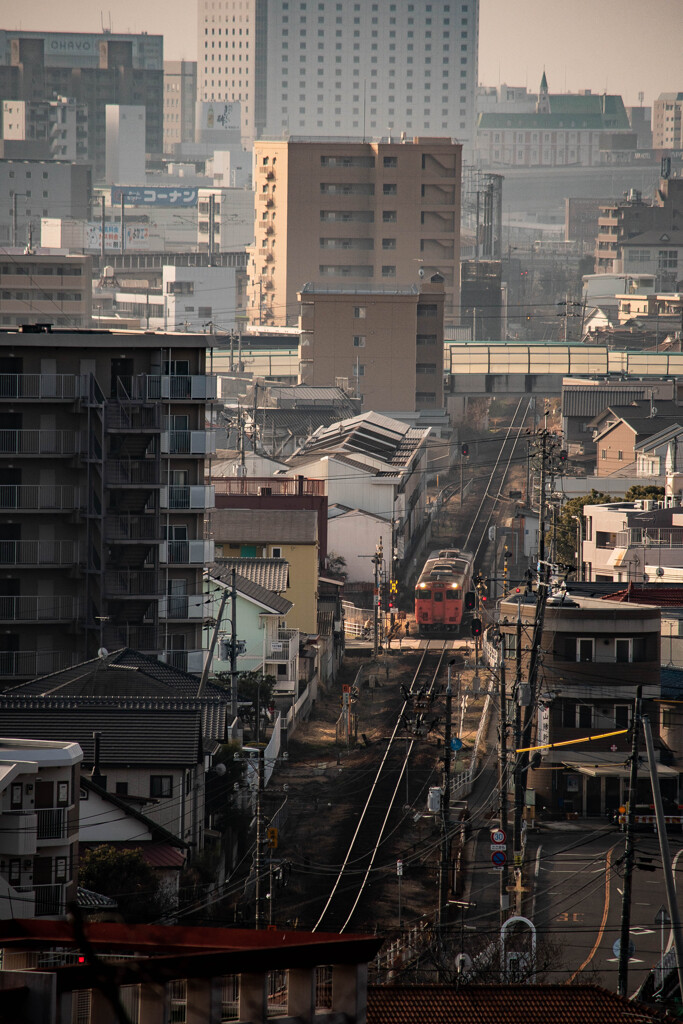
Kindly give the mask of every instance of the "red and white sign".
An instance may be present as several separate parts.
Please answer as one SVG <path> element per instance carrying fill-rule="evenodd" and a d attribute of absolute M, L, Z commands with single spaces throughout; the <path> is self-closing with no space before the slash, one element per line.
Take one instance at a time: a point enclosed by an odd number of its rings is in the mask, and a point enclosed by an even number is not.
<path fill-rule="evenodd" d="M 491 831 L 491 843 L 495 845 L 501 845 L 505 844 L 506 840 L 506 832 L 502 829 L 495 829 Z"/>

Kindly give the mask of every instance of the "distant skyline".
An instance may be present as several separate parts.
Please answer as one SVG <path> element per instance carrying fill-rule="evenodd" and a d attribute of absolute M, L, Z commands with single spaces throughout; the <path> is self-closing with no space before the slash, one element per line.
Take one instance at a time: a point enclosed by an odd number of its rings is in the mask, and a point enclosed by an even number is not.
<path fill-rule="evenodd" d="M 680 53 L 683 36 L 683 0 L 670 0 L 658 6 L 656 20 L 642 0 L 509 0 L 480 0 L 479 81 L 485 85 L 523 85 L 536 92 L 544 67 L 551 92 L 576 91 L 580 89 L 621 94 L 626 105 L 637 105 L 641 90 L 648 106 L 660 92 L 683 91 L 683 61 Z M 188 0 L 115 0 L 107 10 L 88 0 L 29 0 L 14 19 L 5 12 L 0 27 L 7 29 L 98 32 L 111 22 L 113 32 L 143 32 L 164 35 L 165 59 L 196 59 L 196 5 Z"/>

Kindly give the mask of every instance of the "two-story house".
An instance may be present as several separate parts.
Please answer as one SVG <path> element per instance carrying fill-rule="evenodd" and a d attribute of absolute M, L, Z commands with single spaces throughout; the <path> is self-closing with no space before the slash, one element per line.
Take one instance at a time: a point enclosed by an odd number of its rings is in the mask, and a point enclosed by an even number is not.
<path fill-rule="evenodd" d="M 632 502 L 612 502 L 601 505 L 584 505 L 582 556 L 584 579 L 588 581 L 630 583 L 628 582 L 669 581 L 680 579 L 683 568 L 683 510 L 678 504 L 665 506 L 663 502 L 644 500 Z"/>
<path fill-rule="evenodd" d="M 593 419 L 590 425 L 593 431 L 593 440 L 596 446 L 596 475 L 600 477 L 616 475 L 636 476 L 636 448 L 637 444 L 671 426 L 678 426 L 681 410 L 674 402 L 656 402 L 651 398 L 647 401 L 635 401 L 626 406 L 608 406 Z"/>
<path fill-rule="evenodd" d="M 64 916 L 68 902 L 76 899 L 78 863 L 78 833 L 81 750 L 79 743 L 61 740 L 2 738 L 0 742 L 0 919 Z"/>

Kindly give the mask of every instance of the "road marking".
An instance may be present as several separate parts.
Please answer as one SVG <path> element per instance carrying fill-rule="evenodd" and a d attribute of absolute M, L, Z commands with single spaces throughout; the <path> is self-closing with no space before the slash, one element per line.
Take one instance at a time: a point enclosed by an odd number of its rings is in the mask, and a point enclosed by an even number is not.
<path fill-rule="evenodd" d="M 605 856 L 605 898 L 603 914 L 596 941 L 587 958 L 577 970 L 572 974 L 567 983 L 571 984 L 579 973 L 584 970 L 592 960 L 600 945 L 604 934 L 609 911 L 610 899 L 611 859 L 612 852 L 618 844 L 616 844 L 608 850 Z"/>

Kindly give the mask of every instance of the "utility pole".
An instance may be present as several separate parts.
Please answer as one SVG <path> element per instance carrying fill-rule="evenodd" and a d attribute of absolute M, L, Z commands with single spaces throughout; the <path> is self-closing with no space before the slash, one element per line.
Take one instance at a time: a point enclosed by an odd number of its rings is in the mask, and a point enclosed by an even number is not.
<path fill-rule="evenodd" d="M 439 926 L 441 930 L 446 925 L 448 902 L 449 850 L 450 771 L 451 767 L 451 734 L 452 700 L 451 670 L 455 659 L 451 659 L 448 664 L 448 672 L 446 694 L 444 753 L 443 791 L 442 806 L 442 844 L 439 875 Z"/>
<path fill-rule="evenodd" d="M 102 268 L 101 266 L 101 272 L 103 272 L 104 263 L 106 256 L 106 252 L 105 229 L 106 225 L 105 210 L 105 198 L 104 194 L 100 197 L 101 201 L 101 211 L 100 220 L 101 238 L 100 251 Z"/>
<path fill-rule="evenodd" d="M 215 198 L 212 192 L 209 196 L 209 212 L 208 235 L 208 266 L 213 267 L 214 243 L 214 212 Z"/>
<path fill-rule="evenodd" d="M 17 243 L 17 205 L 18 193 L 14 192 L 12 199 L 12 247 L 16 249 Z"/>
<path fill-rule="evenodd" d="M 120 203 L 120 229 L 121 233 L 120 250 L 122 256 L 125 251 L 125 197 L 123 192 L 121 192 Z"/>
<path fill-rule="evenodd" d="M 507 834 L 508 828 L 507 762 L 507 721 L 506 710 L 507 706 L 506 683 L 505 652 L 504 645 L 501 638 L 499 665 L 500 732 L 499 753 L 499 773 L 498 777 L 500 810 L 500 829 Z M 509 882 L 509 869 L 507 859 L 500 873 L 500 913 L 501 925 L 505 921 L 509 904 L 508 886 Z"/>
<path fill-rule="evenodd" d="M 630 919 L 632 880 L 634 860 L 634 845 L 636 798 L 638 766 L 638 746 L 640 723 L 642 687 L 638 685 L 634 702 L 632 725 L 632 741 L 626 838 L 624 861 L 624 877 L 622 903 L 619 959 L 618 966 L 618 994 L 625 997 L 627 992 L 630 934 Z"/>
<path fill-rule="evenodd" d="M 231 714 L 234 719 L 238 714 L 237 671 L 237 617 L 236 594 L 236 571 L 234 566 L 231 571 L 231 637 L 230 660 L 231 698 Z"/>
<path fill-rule="evenodd" d="M 373 607 L 373 654 L 375 658 L 378 656 L 380 644 L 379 613 L 379 599 L 380 573 L 382 558 L 382 538 L 380 537 L 373 560 L 374 566 L 374 584 Z"/>
<path fill-rule="evenodd" d="M 264 756 L 265 752 L 263 747 L 259 747 L 258 758 L 257 803 L 255 874 L 256 872 L 255 899 L 255 926 L 256 930 L 262 929 L 262 909 L 263 887 L 262 883 L 263 861 L 263 829 L 262 806 L 262 796 L 264 788 Z"/>
<path fill-rule="evenodd" d="M 683 934 L 673 875 L 668 839 L 656 764 L 649 717 L 643 716 L 643 725 L 657 824 L 657 830 L 665 882 L 669 915 L 671 920 L 679 986 L 679 990 L 683 993 Z"/>
<path fill-rule="evenodd" d="M 224 589 L 222 594 L 218 612 L 205 662 L 197 691 L 197 697 L 203 696 L 214 653 L 221 621 L 228 594 L 227 589 Z M 172 597 L 167 597 L 166 600 L 169 604 Z"/>
<path fill-rule="evenodd" d="M 521 694 L 522 644 L 521 600 L 518 600 L 518 613 L 516 629 L 516 667 L 514 692 L 515 704 L 515 720 L 514 724 L 515 742 L 515 751 L 521 746 L 521 707 L 520 698 Z M 521 834 L 523 799 L 521 767 L 521 755 L 516 753 L 514 767 L 515 800 L 514 817 L 513 852 L 516 863 L 521 856 Z"/>

